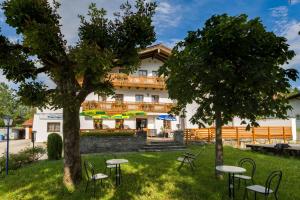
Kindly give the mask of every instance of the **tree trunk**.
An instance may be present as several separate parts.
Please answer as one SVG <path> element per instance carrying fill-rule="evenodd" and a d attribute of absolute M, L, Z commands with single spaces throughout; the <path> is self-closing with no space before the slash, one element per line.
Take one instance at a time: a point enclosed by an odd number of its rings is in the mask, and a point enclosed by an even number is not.
<path fill-rule="evenodd" d="M 222 165 L 223 165 L 223 151 L 222 134 L 222 123 L 221 112 L 216 112 L 216 126 L 215 133 L 216 137 L 215 150 L 215 166 Z M 219 172 L 219 171 L 215 170 L 215 174 L 217 178 L 222 179 L 222 173 Z"/>
<path fill-rule="evenodd" d="M 79 112 L 81 107 L 75 103 L 73 105 L 69 105 L 65 108 L 63 108 L 63 125 L 64 147 L 64 182 L 67 187 L 72 188 L 76 185 L 80 183 L 82 176 L 81 164 L 80 147 L 79 148 L 80 137 L 79 133 L 80 129 Z"/>

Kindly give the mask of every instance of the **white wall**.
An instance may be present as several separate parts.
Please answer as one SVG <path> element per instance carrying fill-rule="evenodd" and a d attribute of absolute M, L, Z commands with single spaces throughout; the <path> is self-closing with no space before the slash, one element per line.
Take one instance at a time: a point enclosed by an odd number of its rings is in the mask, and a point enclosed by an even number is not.
<path fill-rule="evenodd" d="M 60 132 L 56 132 L 59 133 L 62 137 L 63 131 L 62 133 L 63 127 L 63 121 L 61 118 L 60 120 L 56 119 L 44 119 L 43 117 L 48 114 L 52 114 L 55 112 L 50 113 L 46 113 L 42 112 L 44 113 L 38 113 L 34 115 L 33 124 L 33 131 L 36 131 L 36 142 L 46 142 L 47 140 L 48 135 L 53 132 L 47 132 L 47 123 L 55 122 L 59 122 L 60 124 Z M 61 114 L 58 109 L 56 112 L 57 114 Z"/>
<path fill-rule="evenodd" d="M 163 65 L 164 64 L 163 62 L 159 60 L 154 58 L 155 59 L 150 58 L 146 58 L 141 61 L 141 65 L 135 73 L 134 71 L 133 75 L 138 75 L 138 70 L 147 70 L 148 77 L 149 76 L 153 76 L 152 71 L 158 71 L 159 67 Z"/>

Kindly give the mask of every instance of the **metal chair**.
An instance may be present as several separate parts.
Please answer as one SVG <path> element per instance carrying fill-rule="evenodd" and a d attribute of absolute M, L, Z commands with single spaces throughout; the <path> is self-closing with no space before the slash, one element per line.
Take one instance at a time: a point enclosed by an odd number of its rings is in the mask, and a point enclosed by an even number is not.
<path fill-rule="evenodd" d="M 257 193 L 262 194 L 266 197 L 264 198 L 267 199 L 268 198 L 270 194 L 274 194 L 275 199 L 278 200 L 278 198 L 277 194 L 282 177 L 282 171 L 273 171 L 269 176 L 266 181 L 265 184 L 265 186 L 258 185 L 254 185 L 248 186 L 245 188 L 244 199 L 248 198 L 248 190 L 254 192 L 255 194 L 255 200 L 256 200 L 257 196 Z M 271 186 L 272 185 L 274 185 L 274 189 L 272 191 Z"/>
<path fill-rule="evenodd" d="M 250 158 L 243 158 L 239 161 L 238 166 L 243 167 L 244 167 L 248 165 L 252 166 L 251 167 L 251 171 L 250 169 L 251 174 L 249 175 L 240 174 L 236 174 L 235 173 L 234 178 L 238 179 L 238 189 L 240 189 L 240 183 L 242 179 L 246 188 L 247 184 L 247 181 L 250 180 L 252 181 L 252 184 L 254 184 L 254 176 L 256 169 L 256 164 L 254 160 Z"/>
<path fill-rule="evenodd" d="M 178 172 L 181 169 L 184 164 L 189 164 L 189 165 L 192 170 L 193 171 L 196 166 L 194 161 L 198 158 L 198 156 L 202 153 L 205 148 L 205 146 L 202 146 L 201 150 L 196 154 L 188 152 L 185 152 L 182 156 L 177 158 L 177 161 L 181 162 L 180 166 L 178 168 Z"/>
<path fill-rule="evenodd" d="M 108 176 L 106 174 L 98 173 L 96 175 L 95 170 L 93 164 L 90 162 L 85 160 L 84 162 L 84 166 L 86 174 L 87 182 L 86 186 L 85 191 L 86 192 L 90 182 L 93 182 L 94 184 L 94 196 L 95 198 L 96 182 L 97 180 L 101 180 L 101 186 L 102 184 L 102 180 L 108 178 Z"/>

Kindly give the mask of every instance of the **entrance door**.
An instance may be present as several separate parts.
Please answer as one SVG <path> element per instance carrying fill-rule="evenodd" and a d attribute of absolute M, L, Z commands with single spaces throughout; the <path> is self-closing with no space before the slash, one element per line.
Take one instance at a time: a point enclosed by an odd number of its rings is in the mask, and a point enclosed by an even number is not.
<path fill-rule="evenodd" d="M 136 121 L 136 129 L 138 130 L 142 130 L 146 128 L 147 128 L 147 119 L 141 118 L 137 118 Z"/>

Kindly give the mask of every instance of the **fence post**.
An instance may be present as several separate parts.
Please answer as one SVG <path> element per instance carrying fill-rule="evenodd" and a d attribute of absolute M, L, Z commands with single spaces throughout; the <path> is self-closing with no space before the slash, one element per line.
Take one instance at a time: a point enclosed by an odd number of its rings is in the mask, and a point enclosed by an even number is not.
<path fill-rule="evenodd" d="M 270 132 L 270 127 L 268 125 L 268 137 L 269 145 L 271 143 Z"/>
<path fill-rule="evenodd" d="M 256 128 L 252 127 L 252 134 L 253 144 L 255 144 L 255 129 Z"/>
<path fill-rule="evenodd" d="M 237 145 L 238 149 L 240 147 L 239 136 L 239 131 L 237 126 L 236 128 L 236 133 Z"/>
<path fill-rule="evenodd" d="M 210 139 L 211 141 L 210 136 L 210 128 L 207 129 L 208 133 L 208 143 L 210 143 Z"/>
<path fill-rule="evenodd" d="M 188 144 L 189 134 L 189 129 L 185 129 L 184 131 L 185 143 L 186 144 Z"/>
<path fill-rule="evenodd" d="M 285 127 L 283 127 L 283 138 L 285 144 L 286 142 L 286 136 L 285 131 Z"/>

